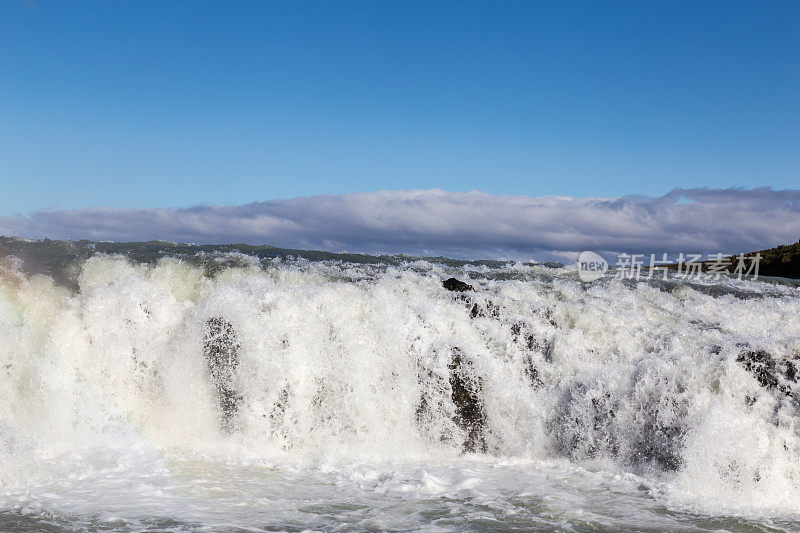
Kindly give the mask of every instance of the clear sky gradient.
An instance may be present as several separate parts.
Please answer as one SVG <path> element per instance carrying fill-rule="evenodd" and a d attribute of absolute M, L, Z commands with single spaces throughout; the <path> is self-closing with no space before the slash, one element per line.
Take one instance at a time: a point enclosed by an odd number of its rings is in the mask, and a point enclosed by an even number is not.
<path fill-rule="evenodd" d="M 800 2 L 261 2 L 92 2 L 6 0 L 0 3 L 0 214 L 26 213 L 41 208 L 188 206 L 199 203 L 230 205 L 270 199 L 391 189 L 481 190 L 493 194 L 594 196 L 661 195 L 676 187 L 800 187 Z"/>

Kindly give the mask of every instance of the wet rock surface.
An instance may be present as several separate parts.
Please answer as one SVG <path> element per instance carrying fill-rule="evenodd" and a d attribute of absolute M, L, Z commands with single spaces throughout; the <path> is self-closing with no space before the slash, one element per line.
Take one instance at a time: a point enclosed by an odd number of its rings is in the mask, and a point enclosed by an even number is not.
<path fill-rule="evenodd" d="M 614 458 L 630 465 L 655 466 L 662 471 L 677 471 L 683 463 L 682 455 L 685 427 L 685 407 L 682 403 L 680 391 L 671 383 L 662 383 L 664 388 L 641 394 L 634 390 L 623 394 L 610 390 L 601 382 L 587 383 L 577 381 L 563 390 L 554 415 L 547 425 L 553 443 L 560 454 L 579 460 L 600 457 Z"/>
<path fill-rule="evenodd" d="M 467 359 L 459 348 L 453 348 L 451 361 L 448 367 L 450 371 L 451 398 L 455 407 L 455 413 L 454 420 L 459 427 L 466 432 L 466 438 L 463 447 L 464 451 L 471 452 L 485 452 L 487 448 L 484 433 L 486 422 L 486 413 L 481 397 L 482 383 L 472 370 L 472 363 Z"/>
<path fill-rule="evenodd" d="M 776 390 L 790 397 L 794 397 L 793 386 L 798 380 L 798 375 L 796 361 L 788 360 L 779 361 L 771 354 L 764 350 L 747 349 L 738 355 L 736 359 L 745 369 L 753 375 L 761 386 L 770 390 Z"/>
<path fill-rule="evenodd" d="M 229 431 L 236 429 L 235 416 L 243 396 L 235 388 L 235 381 L 239 360 L 239 351 L 241 346 L 231 323 L 220 317 L 213 317 L 206 322 L 207 331 L 204 340 L 204 354 L 222 415 L 222 426 L 224 430 Z"/>
<path fill-rule="evenodd" d="M 466 283 L 455 278 L 450 278 L 442 282 L 443 286 L 446 290 L 456 292 L 465 292 L 474 290 L 473 286 Z"/>

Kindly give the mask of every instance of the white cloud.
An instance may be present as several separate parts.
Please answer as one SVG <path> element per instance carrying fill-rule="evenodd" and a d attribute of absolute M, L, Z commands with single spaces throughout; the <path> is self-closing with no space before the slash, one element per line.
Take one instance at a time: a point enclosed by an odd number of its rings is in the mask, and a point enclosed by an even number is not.
<path fill-rule="evenodd" d="M 35 212 L 26 217 L 0 217 L 0 234 L 39 238 L 130 241 L 158 239 L 198 243 L 231 243 L 270 244 L 282 247 L 338 251 L 397 252 L 460 257 L 549 257 L 586 249 L 619 252 L 742 252 L 798 241 L 800 237 L 800 190 L 757 189 L 677 189 L 661 197 L 582 198 L 557 197 L 499 196 L 479 192 L 459 193 L 436 190 L 384 191 L 335 196 L 318 196 L 254 203 L 238 206 L 197 206 L 188 208 L 48 210 Z"/>

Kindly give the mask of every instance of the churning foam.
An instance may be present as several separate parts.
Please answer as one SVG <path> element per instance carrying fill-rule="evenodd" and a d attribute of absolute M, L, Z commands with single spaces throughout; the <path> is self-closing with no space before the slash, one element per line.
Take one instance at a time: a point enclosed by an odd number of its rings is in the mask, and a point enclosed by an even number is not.
<path fill-rule="evenodd" d="M 336 520 L 363 528 L 459 527 L 460 508 L 466 524 L 484 518 L 527 527 L 572 524 L 680 526 L 672 512 L 792 519 L 800 512 L 800 430 L 792 361 L 800 357 L 800 298 L 797 289 L 750 282 L 722 281 L 707 285 L 672 282 L 633 283 L 608 279 L 584 285 L 572 270 L 523 265 L 458 271 L 425 261 L 398 267 L 239 258 L 238 265 L 210 271 L 201 265 L 169 258 L 147 266 L 119 256 L 96 256 L 83 262 L 74 291 L 8 262 L 0 275 L 0 504 L 8 516 L 58 516 L 138 528 L 156 516 L 197 524 L 249 523 L 249 517 L 286 528 L 319 527 Z M 441 279 L 455 274 L 475 286 L 475 291 L 454 294 L 442 288 Z M 316 498 L 327 503 L 309 511 L 296 502 Z"/>

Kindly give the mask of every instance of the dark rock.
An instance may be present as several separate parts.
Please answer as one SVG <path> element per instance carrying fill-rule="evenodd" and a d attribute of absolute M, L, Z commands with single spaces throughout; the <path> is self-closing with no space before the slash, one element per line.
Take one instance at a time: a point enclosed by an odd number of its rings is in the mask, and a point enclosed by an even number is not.
<path fill-rule="evenodd" d="M 795 364 L 791 361 L 785 361 L 779 362 L 769 353 L 763 350 L 746 350 L 738 355 L 736 361 L 742 364 L 745 369 L 753 375 L 761 386 L 769 390 L 776 390 L 790 397 L 794 396 L 791 385 L 797 382 L 797 370 Z"/>
<path fill-rule="evenodd" d="M 444 411 L 443 402 L 441 398 L 437 398 L 428 391 L 424 391 L 421 396 L 415 413 L 417 422 L 423 433 L 430 434 L 429 431 L 436 417 Z M 437 390 L 444 389 L 443 380 L 439 380 L 435 374 L 429 371 L 427 377 L 439 386 Z M 448 435 L 438 435 L 439 440 L 445 441 L 450 440 Z"/>
<path fill-rule="evenodd" d="M 270 424 L 270 433 L 273 439 L 282 441 L 282 447 L 285 449 L 289 447 L 289 442 L 287 441 L 288 433 L 287 429 L 292 422 L 287 415 L 287 411 L 291 395 L 291 389 L 287 383 L 280 391 L 268 416 Z"/>
<path fill-rule="evenodd" d="M 473 303 L 470 313 L 471 318 L 484 317 L 488 316 L 494 318 L 499 318 L 499 314 L 500 307 L 492 302 L 491 300 L 487 300 L 481 307 L 478 303 Z"/>
<path fill-rule="evenodd" d="M 619 407 L 618 402 L 610 393 L 597 386 L 591 388 L 585 384 L 579 382 L 564 390 L 556 408 L 555 415 L 548 424 L 556 448 L 562 453 L 573 459 L 581 460 L 602 455 L 616 457 L 619 452 L 618 432 L 615 426 L 616 412 Z"/>
<path fill-rule="evenodd" d="M 471 318 L 484 317 L 500 318 L 500 307 L 490 300 L 481 301 L 476 302 L 473 298 L 465 294 L 460 294 L 459 298 L 466 303 L 466 307 L 470 309 L 470 314 Z M 442 282 L 443 287 L 449 291 L 462 293 L 474 291 L 474 287 L 466 283 L 455 278 L 450 278 Z"/>
<path fill-rule="evenodd" d="M 795 364 L 791 361 L 787 361 L 785 364 L 785 377 L 792 382 L 797 382 L 797 372 Z"/>
<path fill-rule="evenodd" d="M 528 377 L 533 388 L 538 388 L 544 385 L 544 383 L 539 374 L 539 371 L 537 367 L 531 354 L 525 354 L 524 359 L 524 374 Z"/>
<path fill-rule="evenodd" d="M 514 342 L 520 344 L 529 350 L 533 350 L 540 348 L 540 344 L 533 333 L 529 331 L 526 325 L 520 321 L 511 325 L 511 331 Z"/>
<path fill-rule="evenodd" d="M 466 283 L 455 278 L 450 278 L 442 282 L 443 286 L 446 290 L 456 292 L 463 292 L 470 291 L 474 290 L 473 286 Z"/>
<path fill-rule="evenodd" d="M 526 376 L 530 379 L 531 385 L 535 388 L 541 387 L 544 383 L 536 366 L 536 360 L 543 360 L 548 363 L 552 360 L 553 343 L 544 339 L 538 339 L 530 330 L 528 326 L 522 322 L 515 322 L 510 328 L 513 340 L 517 344 L 525 351 L 523 355 L 524 371 Z M 535 357 L 535 354 L 540 354 L 541 358 Z"/>
<path fill-rule="evenodd" d="M 638 407 L 643 413 L 643 424 L 637 436 L 634 440 L 631 460 L 635 463 L 642 462 L 656 463 L 663 471 L 676 471 L 682 466 L 683 460 L 681 455 L 685 433 L 685 428 L 681 418 L 684 414 L 684 408 L 674 396 L 668 396 L 661 398 L 654 396 Z M 670 416 L 669 413 L 679 413 L 679 416 Z"/>
<path fill-rule="evenodd" d="M 550 325 L 554 327 L 558 327 L 555 316 L 553 308 L 549 307 L 539 313 L 545 318 Z"/>
<path fill-rule="evenodd" d="M 467 436 L 463 445 L 464 451 L 471 452 L 486 452 L 487 448 L 484 433 L 486 421 L 486 414 L 480 395 L 482 387 L 481 380 L 474 375 L 471 361 L 466 359 L 459 348 L 453 348 L 451 361 L 449 365 L 450 375 L 451 397 L 456 410 L 454 420 L 459 427 L 466 432 Z"/>
<path fill-rule="evenodd" d="M 289 386 L 287 385 L 281 389 L 276 402 L 269 416 L 270 420 L 276 425 L 282 424 L 284 419 L 286 409 L 289 399 Z"/>
<path fill-rule="evenodd" d="M 206 322 L 207 329 L 204 341 L 204 353 L 220 408 L 222 413 L 222 425 L 224 430 L 231 431 L 235 428 L 234 418 L 243 397 L 233 388 L 239 363 L 238 354 L 240 347 L 235 331 L 231 323 L 220 317 L 213 317 Z"/>
<path fill-rule="evenodd" d="M 623 395 L 614 394 L 602 383 L 577 381 L 563 391 L 555 410 L 555 415 L 548 423 L 548 429 L 558 451 L 573 459 L 582 460 L 598 457 L 612 457 L 632 465 L 648 465 L 655 466 L 664 471 L 676 471 L 683 465 L 682 454 L 685 429 L 684 419 L 686 411 L 681 385 L 664 381 L 650 393 L 631 391 Z"/>

